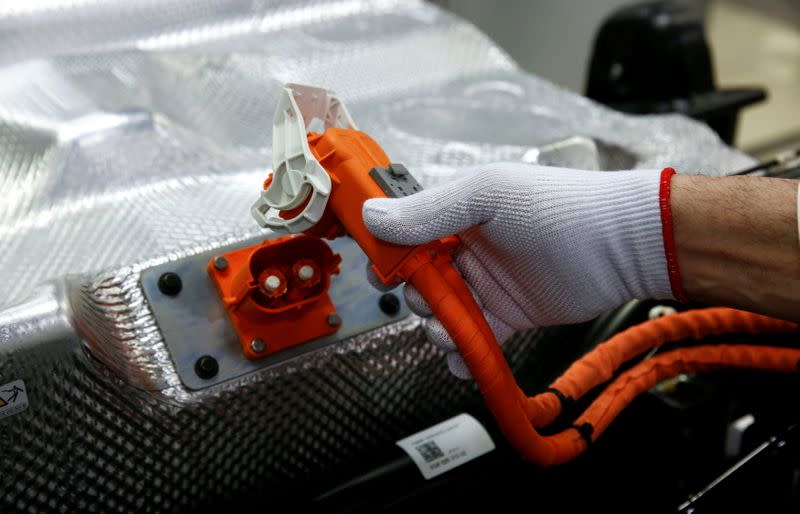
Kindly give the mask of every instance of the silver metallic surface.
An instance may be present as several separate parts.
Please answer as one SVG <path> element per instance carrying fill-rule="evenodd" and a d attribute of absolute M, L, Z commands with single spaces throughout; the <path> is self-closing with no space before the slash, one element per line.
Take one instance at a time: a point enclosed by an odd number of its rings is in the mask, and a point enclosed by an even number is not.
<path fill-rule="evenodd" d="M 250 343 L 250 347 L 254 352 L 259 353 L 264 352 L 266 348 L 266 345 L 263 339 L 257 338 L 258 339 L 253 339 Z"/>
<path fill-rule="evenodd" d="M 447 179 L 462 166 L 522 157 L 533 148 L 580 135 L 597 142 L 601 168 L 673 166 L 686 172 L 722 172 L 740 168 L 750 160 L 724 146 L 707 127 L 676 115 L 634 117 L 613 112 L 521 71 L 475 28 L 421 2 L 350 1 L 255 4 L 237 1 L 208 4 L 200 2 L 104 2 L 37 2 L 37 9 L 22 2 L 0 7 L 0 30 L 6 30 L 0 60 L 8 64 L 0 70 L 0 222 L 1 305 L 14 304 L 45 279 L 122 266 L 211 243 L 256 235 L 259 231 L 246 212 L 263 180 L 270 159 L 271 120 L 280 84 L 293 79 L 339 91 L 361 128 L 379 140 L 394 161 L 405 163 L 426 187 Z"/>
<path fill-rule="evenodd" d="M 407 317 L 410 312 L 403 301 L 400 311 L 394 316 L 385 315 L 378 306 L 382 292 L 365 285 L 365 270 L 368 260 L 351 238 L 340 238 L 330 242 L 331 249 L 342 257 L 339 274 L 332 276 L 328 294 L 336 309 L 326 320 L 331 325 L 341 325 L 336 333 L 315 340 L 254 361 L 243 358 L 241 347 L 214 285 L 208 275 L 207 266 L 214 255 L 262 242 L 263 237 L 161 264 L 145 270 L 140 274 L 140 286 L 143 290 L 155 323 L 160 328 L 157 334 L 163 337 L 157 345 L 166 344 L 175 371 L 185 386 L 193 390 L 206 388 L 305 354 L 328 345 L 334 344 Z M 111 367 L 120 369 L 123 376 L 142 376 L 135 371 L 148 368 L 148 355 L 136 356 L 135 352 L 144 347 L 137 338 L 124 342 L 128 346 L 118 355 L 112 354 L 112 346 L 105 346 L 105 351 L 99 351 L 90 343 L 94 353 Z M 177 296 L 164 295 L 158 288 L 158 279 L 164 272 L 176 272 L 183 280 L 183 288 Z M 212 379 L 201 379 L 194 371 L 195 361 L 204 354 L 214 357 L 219 364 L 219 372 Z M 157 376 L 135 385 L 146 388 Z M 103 309 L 97 302 L 94 308 Z"/>
<path fill-rule="evenodd" d="M 263 235 L 248 213 L 270 161 L 271 120 L 280 84 L 290 81 L 318 85 L 338 92 L 358 124 L 428 187 L 449 179 L 462 167 L 499 160 L 523 160 L 609 169 L 672 166 L 687 172 L 726 173 L 749 165 L 751 159 L 724 146 L 707 127 L 679 116 L 631 116 L 615 113 L 522 71 L 477 29 L 423 1 L 204 1 L 40 0 L 0 3 L 0 325 L 0 384 L 23 378 L 31 405 L 22 414 L 0 420 L 0 511 L 163 511 L 198 506 L 212 498 L 235 498 L 251 490 L 273 499 L 292 485 L 330 475 L 392 445 L 393 441 L 452 415 L 481 405 L 474 386 L 449 376 L 439 351 L 425 341 L 416 318 L 409 318 L 200 391 L 184 387 L 140 283 L 143 270 Z M 515 370 L 546 331 L 519 335 L 504 347 Z"/>

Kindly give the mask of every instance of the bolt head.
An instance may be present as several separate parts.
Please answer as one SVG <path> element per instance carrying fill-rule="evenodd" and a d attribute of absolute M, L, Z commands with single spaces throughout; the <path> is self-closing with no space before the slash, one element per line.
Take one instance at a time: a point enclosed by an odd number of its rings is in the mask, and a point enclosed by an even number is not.
<path fill-rule="evenodd" d="M 195 371 L 198 376 L 203 379 L 210 379 L 217 375 L 219 369 L 219 365 L 217 361 L 214 357 L 207 355 L 203 355 L 195 362 Z"/>
<path fill-rule="evenodd" d="M 327 321 L 330 326 L 337 326 L 341 325 L 342 321 L 341 317 L 335 312 L 328 314 Z"/>
<path fill-rule="evenodd" d="M 165 272 L 158 278 L 158 289 L 164 294 L 170 296 L 176 296 L 182 289 L 182 281 L 179 275 L 173 272 Z"/>
<path fill-rule="evenodd" d="M 223 256 L 218 256 L 214 258 L 213 263 L 214 268 L 220 271 L 224 270 L 228 268 L 229 264 L 228 260 Z"/>
<path fill-rule="evenodd" d="M 401 307 L 401 303 L 399 298 L 393 293 L 384 293 L 379 299 L 378 304 L 381 311 L 388 315 L 393 316 L 399 313 Z"/>
<path fill-rule="evenodd" d="M 264 352 L 266 348 L 266 342 L 262 339 L 258 338 L 254 339 L 250 342 L 250 349 L 256 353 L 260 353 Z"/>

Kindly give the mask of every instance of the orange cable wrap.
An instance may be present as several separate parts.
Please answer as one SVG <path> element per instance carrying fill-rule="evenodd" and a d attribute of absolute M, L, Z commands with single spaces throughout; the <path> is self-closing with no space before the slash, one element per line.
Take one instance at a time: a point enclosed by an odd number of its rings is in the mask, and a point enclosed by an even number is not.
<path fill-rule="evenodd" d="M 525 397 L 518 387 L 503 355 L 484 318 L 473 314 L 478 309 L 471 294 L 463 294 L 461 287 L 466 288 L 461 279 L 453 280 L 446 268 L 452 268 L 452 264 L 427 262 L 416 268 L 409 280 L 426 300 L 457 346 L 502 432 L 509 441 L 525 458 L 543 466 L 549 465 L 557 453 L 569 449 L 559 450 L 537 433 L 527 418 L 523 405 Z"/>
<path fill-rule="evenodd" d="M 587 449 L 587 442 L 578 430 L 568 429 L 551 436 L 541 436 L 534 427 L 529 411 L 535 400 L 526 397 L 519 388 L 488 324 L 483 317 L 469 290 L 448 259 L 440 257 L 433 261 L 425 262 L 416 267 L 409 280 L 429 303 L 431 309 L 452 337 L 505 437 L 527 459 L 541 466 L 551 466 L 572 460 Z M 735 332 L 756 333 L 793 331 L 797 327 L 793 324 L 733 309 L 714 308 L 687 312 L 662 318 L 631 328 L 598 347 L 572 366 L 554 385 L 568 386 L 565 393 L 579 397 L 596 385 L 609 379 L 618 366 L 646 350 L 665 342 Z M 740 345 L 723 347 L 707 346 L 678 350 L 647 360 L 627 372 L 598 398 L 575 424 L 590 423 L 594 429 L 593 438 L 602 433 L 618 413 L 636 396 L 670 374 L 711 369 L 724 366 L 791 371 L 795 371 L 800 354 L 798 350 Z M 542 395 L 552 398 L 549 415 L 555 417 L 561 406 L 552 394 Z"/>
<path fill-rule="evenodd" d="M 726 367 L 796 373 L 800 359 L 800 350 L 796 349 L 748 345 L 711 345 L 679 349 L 659 355 L 640 363 L 622 374 L 606 389 L 574 423 L 575 428 L 587 422 L 591 427 L 591 440 L 595 441 L 608 427 L 613 420 L 636 396 L 647 391 L 664 379 L 683 373 L 701 372 Z M 587 447 L 584 440 L 584 445 L 579 447 L 563 446 L 550 465 L 561 464 L 572 460 L 580 455 Z M 556 435 L 559 437 L 569 431 L 579 434 L 574 428 Z"/>
<path fill-rule="evenodd" d="M 550 386 L 573 399 L 578 399 L 598 385 L 610 380 L 617 369 L 631 359 L 661 345 L 686 339 L 699 339 L 710 336 L 736 333 L 757 334 L 794 332 L 798 328 L 796 324 L 744 311 L 726 308 L 709 308 L 682 312 L 642 323 L 621 332 L 598 346 L 571 365 L 569 369 Z M 545 426 L 551 423 L 561 414 L 562 404 L 554 393 L 546 392 L 526 399 L 526 408 L 529 418 L 535 426 Z"/>
<path fill-rule="evenodd" d="M 575 424 L 590 423 L 593 428 L 592 436 L 593 440 L 603 433 L 618 414 L 638 395 L 647 391 L 664 379 L 684 373 L 703 372 L 725 367 L 770 371 L 788 373 L 797 373 L 800 360 L 800 349 L 750 345 L 705 345 L 674 350 L 651 358 L 623 373 L 607 388 L 577 420 Z"/>

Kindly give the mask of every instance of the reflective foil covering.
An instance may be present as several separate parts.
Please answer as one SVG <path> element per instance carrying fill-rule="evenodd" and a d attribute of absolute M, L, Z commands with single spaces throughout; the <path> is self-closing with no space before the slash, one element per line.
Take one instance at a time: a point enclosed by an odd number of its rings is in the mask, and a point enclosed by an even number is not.
<path fill-rule="evenodd" d="M 267 494 L 287 483 L 327 475 L 413 432 L 480 403 L 474 387 L 450 377 L 437 350 L 426 342 L 416 320 L 410 319 L 202 392 L 182 388 L 138 280 L 144 268 L 260 235 L 248 212 L 270 161 L 271 119 L 281 83 L 308 83 L 337 91 L 361 129 L 373 135 L 395 162 L 403 162 L 427 187 L 448 180 L 465 167 L 505 159 L 602 169 L 673 167 L 686 172 L 725 173 L 750 165 L 751 159 L 723 145 L 707 127 L 679 116 L 629 116 L 615 113 L 522 71 L 479 30 L 428 3 L 411 1 L 206 1 L 39 0 L 0 3 L 0 321 L 0 385 L 22 378 L 30 404 L 23 413 L 0 420 L 0 510 L 105 511 L 177 510 L 257 488 Z M 530 332 L 506 344 L 509 359 L 516 370 L 546 332 Z"/>

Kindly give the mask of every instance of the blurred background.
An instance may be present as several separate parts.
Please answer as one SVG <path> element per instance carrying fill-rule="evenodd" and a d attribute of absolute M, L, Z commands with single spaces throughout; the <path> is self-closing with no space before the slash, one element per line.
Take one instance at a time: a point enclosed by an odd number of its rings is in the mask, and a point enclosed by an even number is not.
<path fill-rule="evenodd" d="M 767 90 L 768 100 L 742 111 L 735 144 L 759 158 L 796 146 L 800 138 L 800 0 L 691 0 L 686 3 L 704 17 L 706 34 L 712 53 L 717 83 L 722 87 L 759 85 Z M 438 0 L 438 4 L 471 21 L 508 52 L 524 69 L 579 93 L 585 92 L 593 42 L 602 22 L 615 10 L 638 3 L 628 0 L 510 0 L 502 2 L 488 2 L 481 0 Z"/>

